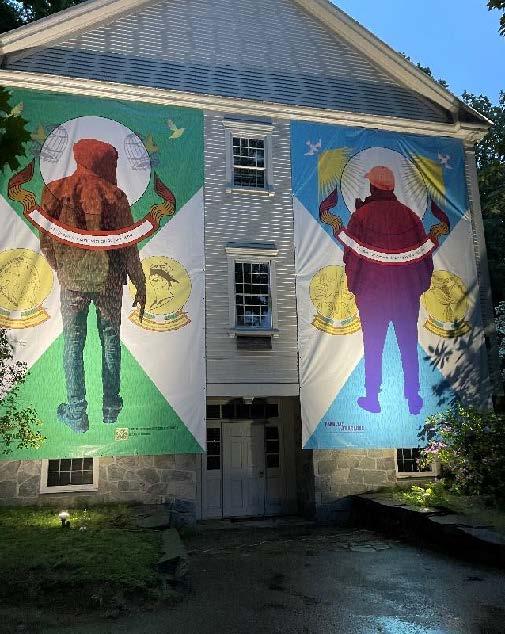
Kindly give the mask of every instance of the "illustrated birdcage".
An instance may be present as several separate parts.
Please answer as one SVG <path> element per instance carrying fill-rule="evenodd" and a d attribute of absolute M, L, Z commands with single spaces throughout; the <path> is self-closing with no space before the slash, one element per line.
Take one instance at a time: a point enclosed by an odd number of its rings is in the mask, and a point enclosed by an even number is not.
<path fill-rule="evenodd" d="M 69 140 L 68 133 L 64 126 L 59 126 L 48 136 L 41 150 L 40 155 L 42 160 L 52 163 L 58 162 L 61 158 L 68 144 Z"/>
<path fill-rule="evenodd" d="M 132 170 L 146 170 L 151 168 L 151 163 L 149 155 L 146 150 L 139 137 L 134 134 L 130 134 L 125 138 L 124 145 L 124 149 L 129 163 Z"/>

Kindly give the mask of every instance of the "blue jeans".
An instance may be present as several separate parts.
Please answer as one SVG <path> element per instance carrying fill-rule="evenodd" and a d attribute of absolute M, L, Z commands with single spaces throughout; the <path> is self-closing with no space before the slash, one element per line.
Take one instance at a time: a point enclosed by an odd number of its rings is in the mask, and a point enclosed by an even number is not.
<path fill-rule="evenodd" d="M 120 335 L 121 309 L 123 286 L 109 287 L 105 293 L 87 293 L 68 289 L 62 286 L 60 295 L 64 341 L 63 366 L 65 375 L 69 415 L 78 419 L 85 414 L 87 407 L 83 353 L 87 334 L 87 320 L 90 303 L 94 302 L 97 312 L 97 325 L 102 351 L 103 412 L 105 417 L 117 416 L 122 406 L 122 400 L 120 396 L 120 377 L 121 355 Z"/>

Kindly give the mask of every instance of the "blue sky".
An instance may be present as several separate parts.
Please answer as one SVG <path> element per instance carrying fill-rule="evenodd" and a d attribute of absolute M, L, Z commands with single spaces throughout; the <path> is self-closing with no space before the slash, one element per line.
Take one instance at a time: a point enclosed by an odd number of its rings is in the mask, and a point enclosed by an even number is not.
<path fill-rule="evenodd" d="M 486 0 L 386 0 L 331 0 L 336 5 L 393 48 L 410 56 L 411 60 L 430 67 L 436 78 L 445 78 L 452 92 L 459 95 L 465 90 L 477 94 L 484 94 L 497 103 L 500 89 L 505 91 L 505 38 L 498 35 L 499 11 L 487 11 Z"/>

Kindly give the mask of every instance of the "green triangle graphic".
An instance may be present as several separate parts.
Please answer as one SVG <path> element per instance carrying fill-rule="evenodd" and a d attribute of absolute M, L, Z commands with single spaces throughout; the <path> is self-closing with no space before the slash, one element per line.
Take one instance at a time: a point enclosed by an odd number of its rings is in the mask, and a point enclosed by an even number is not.
<path fill-rule="evenodd" d="M 65 380 L 62 361 L 63 349 L 63 335 L 57 338 L 31 369 L 25 384 L 21 387 L 18 402 L 19 407 L 30 405 L 34 407 L 43 424 L 40 429 L 47 439 L 39 450 L 23 449 L 5 456 L 0 455 L 0 459 L 50 459 L 92 456 L 149 455 L 180 453 L 201 453 L 202 449 L 175 411 L 125 346 L 121 343 L 121 393 L 124 404 L 116 424 L 103 424 L 102 414 L 101 347 L 96 325 L 96 313 L 92 305 L 88 319 L 88 331 L 85 348 L 85 375 L 88 406 L 89 430 L 85 433 L 76 433 L 56 419 L 56 411 L 58 404 L 66 401 Z M 116 432 L 119 428 L 128 430 L 128 438 L 124 440 L 115 440 Z"/>

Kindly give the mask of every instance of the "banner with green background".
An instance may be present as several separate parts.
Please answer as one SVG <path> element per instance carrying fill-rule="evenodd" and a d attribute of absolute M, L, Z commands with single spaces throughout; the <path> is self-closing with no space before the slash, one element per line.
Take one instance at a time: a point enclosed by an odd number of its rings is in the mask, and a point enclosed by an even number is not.
<path fill-rule="evenodd" d="M 203 112 L 193 109 L 12 89 L 10 103 L 27 121 L 31 138 L 17 170 L 0 173 L 0 328 L 6 329 L 16 359 L 27 364 L 29 373 L 19 392 L 18 407 L 32 406 L 41 422 L 40 430 L 46 438 L 39 449 L 23 449 L 0 457 L 7 459 L 23 459 L 201 452 L 205 441 L 204 276 L 203 202 Z"/>

